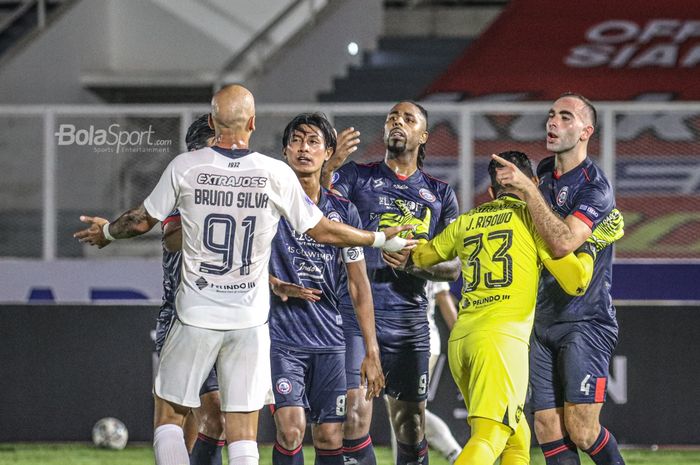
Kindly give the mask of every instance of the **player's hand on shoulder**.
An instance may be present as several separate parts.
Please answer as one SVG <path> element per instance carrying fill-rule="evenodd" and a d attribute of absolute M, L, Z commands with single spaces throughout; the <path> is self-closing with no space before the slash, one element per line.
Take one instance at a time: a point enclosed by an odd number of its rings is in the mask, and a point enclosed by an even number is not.
<path fill-rule="evenodd" d="M 270 279 L 271 290 L 285 303 L 290 298 L 297 298 L 312 302 L 316 302 L 320 300 L 321 290 L 310 288 L 306 288 L 293 283 L 286 282 L 278 279 Z"/>
<path fill-rule="evenodd" d="M 102 248 L 112 242 L 105 238 L 102 227 L 109 222 L 107 219 L 99 217 L 92 217 L 83 215 L 79 217 L 81 222 L 89 224 L 88 228 L 78 231 L 73 234 L 73 237 L 79 240 L 79 242 L 84 243 Z"/>

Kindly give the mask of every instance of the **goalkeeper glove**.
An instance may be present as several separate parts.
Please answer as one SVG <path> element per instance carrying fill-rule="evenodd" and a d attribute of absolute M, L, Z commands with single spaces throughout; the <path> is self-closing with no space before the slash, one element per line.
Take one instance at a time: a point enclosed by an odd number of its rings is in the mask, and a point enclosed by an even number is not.
<path fill-rule="evenodd" d="M 611 244 L 623 237 L 624 233 L 624 220 L 622 215 L 616 207 L 608 215 L 593 231 L 591 236 L 587 239 L 586 243 L 591 243 L 595 248 L 596 252 L 599 252 Z"/>

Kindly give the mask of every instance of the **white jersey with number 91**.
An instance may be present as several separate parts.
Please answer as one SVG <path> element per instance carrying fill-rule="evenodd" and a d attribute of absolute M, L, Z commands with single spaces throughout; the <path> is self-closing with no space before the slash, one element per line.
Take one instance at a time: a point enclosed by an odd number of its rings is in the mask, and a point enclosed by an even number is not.
<path fill-rule="evenodd" d="M 205 328 L 226 330 L 247 328 L 263 324 L 268 320 L 269 305 L 268 264 L 271 250 L 270 245 L 275 235 L 280 217 L 284 216 L 296 231 L 303 232 L 315 226 L 322 218 L 322 213 L 306 195 L 293 171 L 284 163 L 259 153 L 246 150 L 230 150 L 214 147 L 181 154 L 169 164 L 153 191 L 143 203 L 150 216 L 163 221 L 176 207 L 181 213 L 183 242 L 182 247 L 182 279 L 176 295 L 176 309 L 178 317 L 184 324 Z"/>

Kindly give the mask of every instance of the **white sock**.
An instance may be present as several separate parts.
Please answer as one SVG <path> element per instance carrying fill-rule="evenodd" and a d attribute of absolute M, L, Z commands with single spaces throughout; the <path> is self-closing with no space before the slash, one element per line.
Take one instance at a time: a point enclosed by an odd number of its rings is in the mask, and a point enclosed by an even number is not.
<path fill-rule="evenodd" d="M 425 435 L 428 442 L 429 446 L 437 451 L 445 457 L 454 461 L 461 451 L 462 447 L 458 443 L 452 435 L 450 430 L 446 423 L 440 418 L 426 409 L 425 414 Z"/>
<path fill-rule="evenodd" d="M 228 444 L 227 449 L 228 449 L 229 465 L 259 465 L 259 453 L 256 441 L 246 440 L 240 440 Z"/>
<path fill-rule="evenodd" d="M 154 432 L 154 452 L 156 461 L 156 465 L 189 465 L 189 456 L 185 444 L 183 431 L 181 427 L 173 424 L 165 424 L 156 428 Z"/>

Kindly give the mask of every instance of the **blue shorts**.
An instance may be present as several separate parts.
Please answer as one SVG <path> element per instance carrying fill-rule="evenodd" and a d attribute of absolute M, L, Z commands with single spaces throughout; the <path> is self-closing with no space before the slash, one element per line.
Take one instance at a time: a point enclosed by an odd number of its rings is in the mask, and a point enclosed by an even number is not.
<path fill-rule="evenodd" d="M 364 338 L 360 335 L 355 335 L 347 336 L 346 334 L 345 340 L 346 344 L 345 361 L 345 366 L 347 389 L 356 389 L 360 387 L 361 375 L 361 365 L 364 359 L 366 352 L 365 353 Z"/>
<path fill-rule="evenodd" d="M 420 351 L 412 350 L 407 350 L 403 352 L 387 352 L 380 347 L 382 367 L 385 377 L 385 393 L 398 400 L 413 402 L 419 402 L 427 399 L 429 382 L 429 361 L 430 355 L 429 350 Z"/>
<path fill-rule="evenodd" d="M 385 393 L 399 400 L 414 402 L 419 402 L 427 399 L 428 391 L 430 349 L 429 345 L 430 332 L 427 317 L 418 319 L 396 318 L 385 318 L 375 315 L 377 334 L 383 371 L 385 376 Z"/>
<path fill-rule="evenodd" d="M 166 307 L 161 307 L 156 322 L 155 351 L 159 355 L 166 337 L 175 319 L 175 313 L 174 309 Z M 199 395 L 201 396 L 210 392 L 217 391 L 219 390 L 218 381 L 216 371 L 216 367 L 213 367 L 200 389 Z"/>
<path fill-rule="evenodd" d="M 530 375 L 531 397 L 530 404 L 533 411 L 537 411 L 564 406 L 564 402 L 579 404 L 601 403 L 605 401 L 610 360 L 617 342 L 617 330 L 604 326 L 594 321 L 581 321 L 555 324 L 547 328 L 542 335 L 535 330 L 531 339 L 530 358 Z"/>
<path fill-rule="evenodd" d="M 296 350 L 272 345 L 271 353 L 272 382 L 276 409 L 288 406 L 301 406 L 307 410 L 310 422 L 318 423 L 344 422 L 346 413 L 346 401 L 345 354 L 341 352 L 328 352 L 316 353 L 300 350 Z"/>

